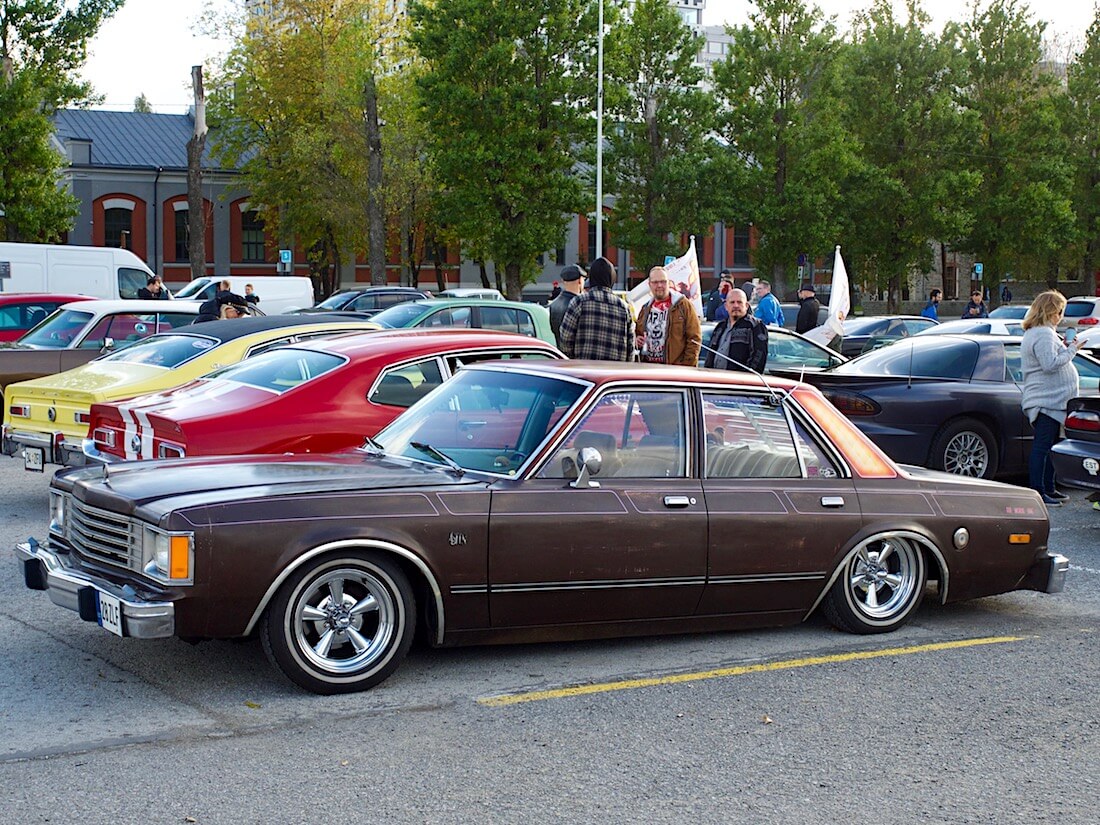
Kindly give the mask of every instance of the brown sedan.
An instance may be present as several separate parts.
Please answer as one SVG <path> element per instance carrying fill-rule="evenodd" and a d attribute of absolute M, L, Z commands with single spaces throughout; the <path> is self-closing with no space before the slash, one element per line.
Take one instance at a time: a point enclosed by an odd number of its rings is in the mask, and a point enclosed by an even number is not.
<path fill-rule="evenodd" d="M 1060 592 L 1069 562 L 1048 550 L 1048 513 L 1033 490 L 895 465 L 810 386 L 725 372 L 672 367 L 512 361 L 469 366 L 418 403 L 358 451 L 327 456 L 252 456 L 125 464 L 61 471 L 52 482 L 49 541 L 17 547 L 27 584 L 121 637 L 225 638 L 258 633 L 273 662 L 299 685 L 322 694 L 362 690 L 386 678 L 398 666 L 421 622 L 435 645 L 691 632 L 799 623 L 820 607 L 834 625 L 859 634 L 892 631 L 910 618 L 932 580 L 941 603 L 1023 589 Z"/>

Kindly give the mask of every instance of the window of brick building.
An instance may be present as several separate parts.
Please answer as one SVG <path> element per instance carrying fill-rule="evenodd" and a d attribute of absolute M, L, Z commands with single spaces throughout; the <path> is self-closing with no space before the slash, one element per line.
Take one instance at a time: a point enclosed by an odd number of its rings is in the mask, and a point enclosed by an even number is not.
<path fill-rule="evenodd" d="M 124 208 L 109 208 L 104 210 L 104 243 L 106 247 L 127 248 L 132 248 L 132 234 L 133 210 Z"/>
<path fill-rule="evenodd" d="M 241 219 L 242 262 L 263 262 L 265 258 L 264 223 L 255 210 L 249 210 L 242 213 Z"/>
<path fill-rule="evenodd" d="M 750 233 L 749 228 L 739 226 L 734 228 L 733 239 L 733 265 L 740 267 L 747 267 L 751 266 L 749 253 Z"/>
<path fill-rule="evenodd" d="M 189 261 L 189 256 L 188 242 L 189 236 L 189 225 L 188 220 L 189 210 L 185 209 L 181 209 L 174 212 L 175 230 L 175 241 L 174 248 L 175 256 L 174 260 L 178 262 Z"/>

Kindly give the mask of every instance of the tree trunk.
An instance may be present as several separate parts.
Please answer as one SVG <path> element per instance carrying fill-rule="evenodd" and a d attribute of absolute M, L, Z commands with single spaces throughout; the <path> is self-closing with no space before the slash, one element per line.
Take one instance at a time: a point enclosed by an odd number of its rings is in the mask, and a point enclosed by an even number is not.
<path fill-rule="evenodd" d="M 366 136 L 368 147 L 368 182 L 367 205 L 369 236 L 369 261 L 372 285 L 382 285 L 387 282 L 386 267 L 386 224 L 382 204 L 383 169 L 382 146 L 378 113 L 377 89 L 373 73 L 369 75 L 364 83 L 363 92 Z"/>
<path fill-rule="evenodd" d="M 447 288 L 443 268 L 443 261 L 440 260 L 439 253 L 439 244 L 433 242 L 432 246 L 433 252 L 433 262 L 435 271 L 437 287 L 437 291 L 442 292 Z"/>
<path fill-rule="evenodd" d="M 207 130 L 205 118 L 205 105 L 201 66 L 192 66 L 192 78 L 195 104 L 194 127 L 193 134 L 187 145 L 188 168 L 187 172 L 188 236 L 187 244 L 192 280 L 206 276 L 206 256 L 205 243 L 206 215 L 203 207 L 202 186 L 203 179 L 202 160 Z"/>
<path fill-rule="evenodd" d="M 510 263 L 505 266 L 505 280 L 506 290 L 505 294 L 508 299 L 517 301 L 522 300 L 522 290 L 521 271 L 519 263 Z M 498 275 L 498 284 L 499 282 L 499 273 Z"/>
<path fill-rule="evenodd" d="M 496 289 L 503 294 L 507 295 L 505 281 L 502 277 L 500 268 L 494 261 L 494 276 Z"/>
<path fill-rule="evenodd" d="M 479 269 L 480 278 L 483 288 L 488 289 L 492 286 L 489 279 L 485 262 L 482 260 L 478 260 L 477 262 Z"/>

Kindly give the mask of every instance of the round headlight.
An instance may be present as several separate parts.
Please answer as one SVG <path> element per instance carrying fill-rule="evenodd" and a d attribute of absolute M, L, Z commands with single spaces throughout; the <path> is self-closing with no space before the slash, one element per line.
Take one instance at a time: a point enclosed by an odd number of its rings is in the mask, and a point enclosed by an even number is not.
<path fill-rule="evenodd" d="M 960 550 L 965 549 L 969 542 L 970 536 L 969 532 L 965 527 L 960 527 L 953 533 L 953 542 L 955 547 Z"/>

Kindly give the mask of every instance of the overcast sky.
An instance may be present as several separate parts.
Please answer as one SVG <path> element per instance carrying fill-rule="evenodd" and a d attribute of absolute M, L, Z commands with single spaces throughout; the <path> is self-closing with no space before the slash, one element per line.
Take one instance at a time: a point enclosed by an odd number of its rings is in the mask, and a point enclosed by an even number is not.
<path fill-rule="evenodd" d="M 84 75 L 104 98 L 103 108 L 130 110 L 137 95 L 144 93 L 157 112 L 176 114 L 185 112 L 190 100 L 190 67 L 224 50 L 225 44 L 196 34 L 196 19 L 205 6 L 203 0 L 127 0 L 122 9 L 107 23 L 91 44 Z M 1032 8 L 1042 8 L 1042 16 L 1053 30 L 1080 41 L 1093 18 L 1093 0 L 1048 0 L 1044 3 L 1032 2 Z M 708 0 L 703 22 L 708 25 L 744 22 L 750 7 L 748 0 Z M 953 16 L 957 19 L 968 14 L 969 0 L 924 0 L 923 6 L 932 15 L 936 29 Z M 838 27 L 843 31 L 847 29 L 853 11 L 869 6 L 869 0 L 818 0 L 818 4 L 828 15 L 836 15 Z M 895 0 L 895 6 L 903 6 L 902 0 Z M 231 0 L 215 0 L 224 4 Z"/>

